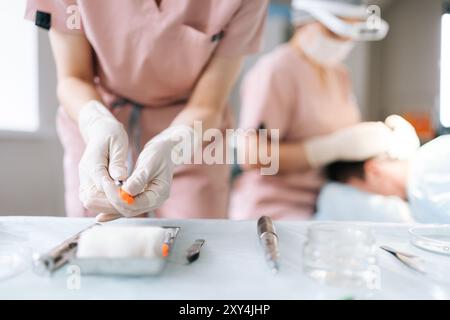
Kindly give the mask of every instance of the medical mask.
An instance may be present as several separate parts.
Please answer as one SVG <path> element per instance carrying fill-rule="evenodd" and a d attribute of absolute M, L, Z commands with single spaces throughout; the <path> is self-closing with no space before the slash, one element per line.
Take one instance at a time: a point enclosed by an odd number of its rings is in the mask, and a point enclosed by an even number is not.
<path fill-rule="evenodd" d="M 325 35 L 320 30 L 311 30 L 306 34 L 299 36 L 299 45 L 307 56 L 316 62 L 324 66 L 334 66 L 343 62 L 347 58 L 354 46 L 354 42 L 350 41 L 345 41 L 333 39 Z"/>

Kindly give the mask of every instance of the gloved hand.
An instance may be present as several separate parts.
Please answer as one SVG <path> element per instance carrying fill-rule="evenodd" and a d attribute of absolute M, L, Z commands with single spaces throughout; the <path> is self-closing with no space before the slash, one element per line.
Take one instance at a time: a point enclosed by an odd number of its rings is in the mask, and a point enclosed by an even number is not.
<path fill-rule="evenodd" d="M 304 144 L 306 155 L 311 167 L 316 168 L 324 166 L 336 161 L 363 161 L 387 152 L 390 146 L 389 141 L 392 132 L 386 125 L 381 122 L 366 122 L 342 129 L 334 133 L 328 135 L 312 138 Z"/>
<path fill-rule="evenodd" d="M 122 216 L 127 217 L 133 217 L 145 213 L 151 212 L 161 206 L 169 198 L 171 185 L 174 169 L 177 164 L 181 164 L 184 159 L 190 158 L 196 145 L 194 131 L 191 127 L 185 126 L 176 126 L 167 129 L 148 142 L 139 156 L 135 170 L 121 188 L 135 199 L 132 204 L 126 203 L 119 195 L 119 187 L 109 178 L 103 179 L 103 188 L 109 201 L 120 214 L 101 214 L 96 218 L 100 222 L 104 222 L 116 219 Z"/>
<path fill-rule="evenodd" d="M 420 141 L 416 132 L 414 128 L 410 123 L 400 116 L 396 115 L 390 115 L 385 121 L 386 126 L 390 128 L 392 131 L 391 145 L 388 151 L 389 158 L 400 160 L 406 160 L 411 158 L 417 151 L 420 146 Z"/>
<path fill-rule="evenodd" d="M 82 136 L 86 144 L 86 148 L 79 165 L 80 187 L 80 199 L 84 206 L 91 211 L 98 212 L 112 213 L 116 212 L 110 204 L 103 191 L 103 179 L 111 177 L 116 180 L 125 180 L 127 177 L 127 170 L 126 165 L 128 145 L 128 138 L 123 126 L 109 111 L 104 105 L 97 101 L 90 101 L 80 110 L 78 125 Z"/>

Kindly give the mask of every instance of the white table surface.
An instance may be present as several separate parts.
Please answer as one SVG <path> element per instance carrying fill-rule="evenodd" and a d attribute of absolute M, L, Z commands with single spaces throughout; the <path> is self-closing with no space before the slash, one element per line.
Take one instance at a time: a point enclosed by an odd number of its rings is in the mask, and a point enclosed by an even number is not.
<path fill-rule="evenodd" d="M 0 280 L 0 299 L 265 299 L 341 299 L 348 296 L 359 298 L 405 299 L 450 299 L 450 270 L 448 277 L 449 281 L 437 282 L 411 270 L 401 264 L 389 254 L 378 249 L 378 261 L 381 271 L 381 289 L 362 292 L 356 289 L 335 288 L 318 283 L 306 276 L 302 271 L 302 246 L 305 240 L 306 231 L 311 222 L 275 222 L 280 241 L 280 272 L 274 275 L 268 270 L 256 234 L 256 221 L 198 220 L 175 221 L 148 219 L 133 219 L 116 222 L 121 224 L 162 225 L 180 226 L 181 230 L 170 258 L 170 263 L 161 275 L 154 277 L 135 277 L 81 276 L 81 289 L 70 291 L 67 287 L 68 274 L 67 267 L 60 270 L 51 277 L 41 277 L 34 274 L 31 267 L 20 274 L 5 280 Z M 54 218 L 46 217 L 0 217 L 0 240 L 13 241 L 24 247 L 31 248 L 30 252 L 43 252 L 93 223 L 93 219 Z M 409 244 L 408 225 L 390 224 L 365 224 L 372 228 L 378 244 L 383 244 L 429 258 L 449 261 L 450 257 L 438 256 L 422 251 Z M 198 238 L 207 239 L 199 260 L 190 265 L 183 264 L 185 251 Z"/>

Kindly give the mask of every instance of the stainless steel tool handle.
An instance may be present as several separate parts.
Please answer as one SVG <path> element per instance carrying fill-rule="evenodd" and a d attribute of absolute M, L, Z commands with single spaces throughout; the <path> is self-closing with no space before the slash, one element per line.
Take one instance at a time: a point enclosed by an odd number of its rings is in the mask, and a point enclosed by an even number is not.
<path fill-rule="evenodd" d="M 96 223 L 76 234 L 70 238 L 65 240 L 60 244 L 46 253 L 42 254 L 37 254 L 33 256 L 33 270 L 36 274 L 43 275 L 48 275 L 52 273 L 57 270 L 69 261 L 69 260 L 75 253 L 78 243 L 78 241 L 82 233 L 96 226 L 98 226 L 101 224 Z"/>

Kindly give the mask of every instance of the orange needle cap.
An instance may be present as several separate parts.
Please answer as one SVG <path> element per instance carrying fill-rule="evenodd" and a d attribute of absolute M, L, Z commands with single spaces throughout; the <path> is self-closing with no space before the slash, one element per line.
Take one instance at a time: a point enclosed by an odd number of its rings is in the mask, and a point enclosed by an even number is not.
<path fill-rule="evenodd" d="M 169 254 L 170 249 L 168 244 L 163 244 L 162 247 L 162 255 L 163 257 L 167 257 Z"/>
<path fill-rule="evenodd" d="M 134 203 L 134 199 L 133 196 L 132 196 L 126 192 L 121 188 L 120 187 L 119 192 L 120 198 L 125 202 L 130 205 Z"/>

